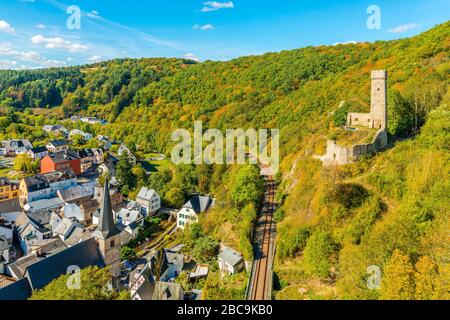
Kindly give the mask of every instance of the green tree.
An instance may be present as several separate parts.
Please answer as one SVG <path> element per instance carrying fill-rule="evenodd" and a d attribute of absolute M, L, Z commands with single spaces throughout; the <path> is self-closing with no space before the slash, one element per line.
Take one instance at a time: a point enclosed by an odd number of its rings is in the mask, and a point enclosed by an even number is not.
<path fill-rule="evenodd" d="M 76 275 L 72 275 L 66 274 L 54 280 L 42 289 L 33 292 L 31 300 L 129 300 L 129 293 L 125 292 L 118 292 L 109 288 L 112 280 L 112 276 L 107 268 L 101 269 L 97 267 L 89 267 L 80 271 L 80 277 L 79 290 L 67 285 L 69 284 L 76 285 Z"/>
<path fill-rule="evenodd" d="M 380 299 L 385 300 L 414 300 L 414 269 L 408 257 L 399 250 L 395 250 L 384 268 L 381 284 Z"/>
<path fill-rule="evenodd" d="M 146 172 L 142 165 L 139 163 L 134 166 L 132 170 L 132 171 L 135 176 L 137 181 L 137 185 L 138 185 L 142 186 L 146 184 L 147 176 L 146 177 Z"/>
<path fill-rule="evenodd" d="M 330 233 L 325 231 L 319 230 L 313 233 L 306 243 L 306 246 L 304 250 L 304 261 L 305 269 L 312 274 L 318 276 L 322 278 L 326 278 L 329 274 L 331 267 L 332 263 L 331 261 L 333 253 L 335 253 L 337 246 L 334 241 Z"/>
<path fill-rule="evenodd" d="M 127 194 L 136 187 L 137 179 L 132 170 L 131 164 L 126 153 L 124 153 L 120 156 L 119 161 L 116 167 L 116 174 L 118 181 L 119 179 L 121 191 L 125 194 Z"/>
<path fill-rule="evenodd" d="M 165 195 L 164 201 L 171 207 L 175 208 L 179 208 L 184 204 L 185 198 L 183 191 L 179 188 L 175 187 L 171 188 Z"/>
<path fill-rule="evenodd" d="M 264 193 L 264 182 L 260 174 L 259 168 L 255 165 L 246 165 L 239 169 L 234 183 L 231 192 L 232 198 L 235 204 L 240 208 L 244 207 L 246 205 L 251 203 L 257 206 L 259 201 Z"/>
<path fill-rule="evenodd" d="M 196 261 L 202 263 L 206 263 L 210 262 L 214 259 L 218 252 L 219 246 L 218 242 L 210 238 L 205 236 L 206 237 L 201 237 L 195 240 L 193 249 L 192 250 L 192 255 Z"/>
<path fill-rule="evenodd" d="M 17 156 L 14 160 L 14 170 L 18 171 L 22 171 L 28 173 L 33 173 L 35 169 L 35 165 L 33 162 L 32 158 L 28 156 L 29 155 L 25 153 Z"/>
<path fill-rule="evenodd" d="M 121 249 L 120 255 L 120 259 L 123 260 L 134 260 L 137 258 L 137 254 L 135 250 L 127 246 L 123 246 Z"/>
<path fill-rule="evenodd" d="M 414 276 L 415 280 L 415 294 L 414 296 L 416 300 L 424 300 L 441 299 L 437 294 L 436 286 L 437 288 L 436 282 L 438 274 L 437 266 L 434 263 L 428 256 L 422 256 L 415 265 L 416 271 Z"/>

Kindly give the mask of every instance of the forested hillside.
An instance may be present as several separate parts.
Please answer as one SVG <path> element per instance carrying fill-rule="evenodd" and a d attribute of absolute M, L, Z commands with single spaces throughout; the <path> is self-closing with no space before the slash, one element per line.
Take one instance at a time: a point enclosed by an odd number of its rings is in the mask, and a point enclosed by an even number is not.
<path fill-rule="evenodd" d="M 59 122 L 74 114 L 96 115 L 109 121 L 105 126 L 96 125 L 83 129 L 98 134 L 105 134 L 134 146 L 141 152 L 162 152 L 169 155 L 171 149 L 170 134 L 174 128 L 192 129 L 194 120 L 204 120 L 204 127 L 220 128 L 280 128 L 281 162 L 278 195 L 281 206 L 275 217 L 278 223 L 275 297 L 282 299 L 352 299 L 378 299 L 449 298 L 450 260 L 449 222 L 450 192 L 450 21 L 413 38 L 382 42 L 315 47 L 241 58 L 226 62 L 196 62 L 180 59 L 163 59 L 117 60 L 86 66 L 58 69 L 23 71 L 0 71 L 0 138 L 25 137 L 39 142 L 48 139 L 39 126 Z M 179 203 L 184 199 L 174 199 L 178 191 L 197 191 L 214 194 L 218 207 L 204 218 L 194 238 L 186 234 L 187 242 L 220 240 L 241 250 L 247 258 L 251 258 L 250 231 L 255 217 L 260 184 L 252 167 L 186 166 L 171 172 L 159 173 L 144 183 L 154 186 L 169 203 Z M 326 138 L 335 126 L 340 125 L 348 112 L 368 112 L 370 103 L 370 71 L 385 68 L 389 74 L 389 129 L 391 144 L 389 149 L 355 164 L 336 168 L 325 168 L 311 155 L 324 153 Z M 368 289 L 368 266 L 378 266 L 381 271 L 381 289 Z M 210 284 L 209 297 L 229 298 L 242 293 L 242 288 L 230 293 L 217 290 L 217 284 Z M 45 117 L 42 110 L 30 112 L 29 108 L 48 108 Z M 251 191 L 240 198 L 241 190 Z"/>

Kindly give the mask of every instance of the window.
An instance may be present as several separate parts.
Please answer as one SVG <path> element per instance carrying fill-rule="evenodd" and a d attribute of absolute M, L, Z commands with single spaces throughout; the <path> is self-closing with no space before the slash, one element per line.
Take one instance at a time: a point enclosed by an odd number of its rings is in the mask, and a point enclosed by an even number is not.
<path fill-rule="evenodd" d="M 113 240 L 111 240 L 110 245 L 111 248 L 115 247 L 115 241 Z"/>

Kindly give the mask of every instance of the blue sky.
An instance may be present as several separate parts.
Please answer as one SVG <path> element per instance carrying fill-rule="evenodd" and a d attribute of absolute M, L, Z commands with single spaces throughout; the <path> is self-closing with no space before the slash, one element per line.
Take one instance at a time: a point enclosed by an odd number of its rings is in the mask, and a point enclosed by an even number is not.
<path fill-rule="evenodd" d="M 450 0 L 370 0 L 219 0 L 215 1 L 199 0 L 28 0 L 0 0 L 0 68 L 30 68 L 81 64 L 120 57 L 189 57 L 200 60 L 226 60 L 245 55 L 251 55 L 315 45 L 395 39 L 415 35 L 450 19 Z M 381 10 L 381 29 L 370 29 L 366 26 L 369 15 L 366 8 L 376 4 Z M 67 29 L 66 21 L 70 16 L 65 10 L 72 5 L 77 5 L 81 10 L 80 29 Z"/>

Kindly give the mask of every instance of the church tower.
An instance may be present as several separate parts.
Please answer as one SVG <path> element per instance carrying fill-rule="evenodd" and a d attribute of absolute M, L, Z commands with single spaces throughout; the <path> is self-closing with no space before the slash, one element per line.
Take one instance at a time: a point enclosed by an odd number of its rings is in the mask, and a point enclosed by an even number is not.
<path fill-rule="evenodd" d="M 93 235 L 97 242 L 99 248 L 103 255 L 106 264 L 110 269 L 111 273 L 116 277 L 120 272 L 120 257 L 121 243 L 120 230 L 117 229 L 115 224 L 109 191 L 109 181 L 106 179 L 102 196 L 102 200 L 100 206 L 99 222 L 97 227 L 93 234 Z"/>
<path fill-rule="evenodd" d="M 372 127 L 379 129 L 387 129 L 387 108 L 388 104 L 387 99 L 387 79 L 388 75 L 386 70 L 376 70 L 372 71 L 371 78 L 371 111 Z"/>

